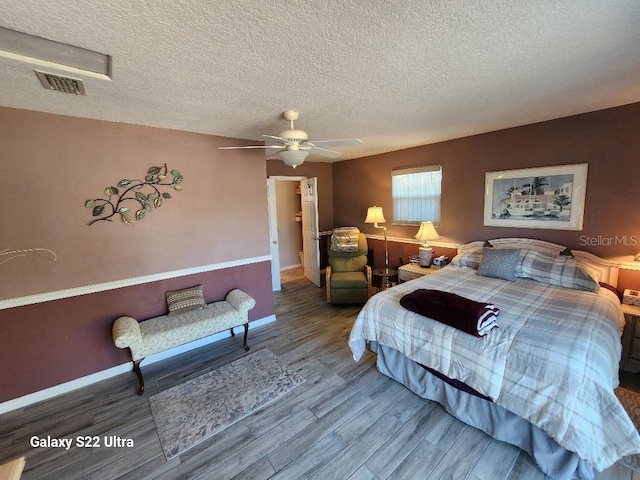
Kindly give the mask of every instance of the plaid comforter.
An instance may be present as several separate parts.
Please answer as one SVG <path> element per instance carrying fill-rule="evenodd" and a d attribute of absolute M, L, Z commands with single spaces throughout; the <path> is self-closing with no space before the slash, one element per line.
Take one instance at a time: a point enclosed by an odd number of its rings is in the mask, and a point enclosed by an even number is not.
<path fill-rule="evenodd" d="M 640 452 L 640 436 L 614 393 L 618 380 L 618 369 L 621 352 L 620 334 L 624 325 L 624 317 L 614 294 L 603 288 L 597 293 L 569 289 L 523 279 L 513 282 L 478 276 L 475 270 L 448 266 L 439 272 L 394 287 L 371 297 L 359 314 L 352 329 L 349 344 L 356 362 L 363 356 L 367 339 L 392 347 L 411 359 L 465 383 L 490 398 L 497 404 L 538 426 L 565 448 L 576 453 L 599 470 L 605 469 L 625 455 Z M 499 326 L 481 339 L 403 308 L 399 304 L 400 297 L 419 288 L 437 289 L 451 292 L 477 301 L 495 304 L 501 310 L 497 320 Z"/>

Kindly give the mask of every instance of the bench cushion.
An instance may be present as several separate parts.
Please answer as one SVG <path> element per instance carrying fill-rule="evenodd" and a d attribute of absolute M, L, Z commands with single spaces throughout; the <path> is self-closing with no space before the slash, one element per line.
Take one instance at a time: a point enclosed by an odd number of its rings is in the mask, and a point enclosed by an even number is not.
<path fill-rule="evenodd" d="M 214 302 L 201 309 L 184 312 L 179 315 L 170 316 L 166 315 L 139 322 L 143 343 L 142 351 L 135 352 L 135 357 L 142 358 L 205 337 L 209 335 L 247 323 L 248 319 L 246 313 L 243 315 L 226 302 Z"/>
<path fill-rule="evenodd" d="M 116 319 L 112 327 L 112 334 L 115 345 L 119 348 L 129 348 L 133 362 L 139 361 L 148 356 L 239 326 L 248 324 L 248 311 L 255 306 L 255 299 L 239 289 L 233 289 L 226 296 L 225 300 L 211 303 L 198 310 L 189 311 L 172 316 L 164 315 L 139 322 L 134 318 L 127 316 L 122 316 Z M 246 347 L 246 332 L 245 328 L 245 349 Z"/>

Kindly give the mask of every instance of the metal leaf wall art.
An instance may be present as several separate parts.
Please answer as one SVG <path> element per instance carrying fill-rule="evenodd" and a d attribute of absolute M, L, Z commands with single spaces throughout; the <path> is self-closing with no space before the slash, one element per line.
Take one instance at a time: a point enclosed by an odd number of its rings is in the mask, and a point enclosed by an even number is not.
<path fill-rule="evenodd" d="M 104 191 L 105 198 L 88 199 L 85 203 L 85 207 L 91 208 L 94 219 L 87 223 L 90 226 L 99 221 L 112 221 L 112 218 L 118 215 L 125 224 L 132 225 L 137 221 L 142 220 L 150 212 L 161 207 L 164 201 L 173 198 L 169 192 L 161 192 L 160 187 L 167 187 L 176 191 L 182 191 L 183 175 L 176 169 L 169 171 L 165 163 L 162 167 L 154 166 L 148 169 L 144 180 L 121 179 L 115 186 L 107 186 Z"/>

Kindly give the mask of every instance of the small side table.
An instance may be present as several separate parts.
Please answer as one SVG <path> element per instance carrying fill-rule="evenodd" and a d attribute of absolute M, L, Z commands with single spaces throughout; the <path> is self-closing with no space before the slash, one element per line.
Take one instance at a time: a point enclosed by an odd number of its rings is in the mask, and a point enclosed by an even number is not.
<path fill-rule="evenodd" d="M 391 287 L 393 283 L 398 283 L 398 270 L 393 268 L 386 267 L 372 270 L 372 275 L 377 278 L 380 284 L 380 291 L 385 290 Z"/>
<path fill-rule="evenodd" d="M 398 268 L 399 276 L 399 282 L 401 283 L 427 275 L 433 274 L 441 269 L 441 267 L 432 266 L 428 267 L 422 267 L 418 264 L 406 264 Z"/>

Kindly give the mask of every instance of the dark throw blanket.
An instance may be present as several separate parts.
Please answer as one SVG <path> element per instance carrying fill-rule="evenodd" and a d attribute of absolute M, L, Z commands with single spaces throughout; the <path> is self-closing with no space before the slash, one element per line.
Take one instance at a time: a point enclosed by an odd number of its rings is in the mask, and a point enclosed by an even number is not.
<path fill-rule="evenodd" d="M 400 304 L 406 309 L 456 328 L 469 334 L 479 337 L 486 335 L 489 331 L 498 326 L 496 322 L 496 318 L 500 311 L 495 305 L 476 301 L 445 291 L 425 289 L 418 289 L 400 298 Z"/>

